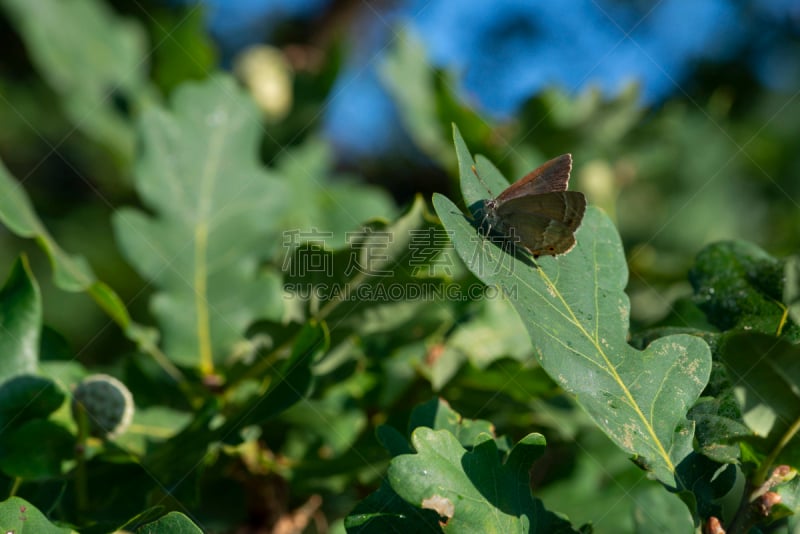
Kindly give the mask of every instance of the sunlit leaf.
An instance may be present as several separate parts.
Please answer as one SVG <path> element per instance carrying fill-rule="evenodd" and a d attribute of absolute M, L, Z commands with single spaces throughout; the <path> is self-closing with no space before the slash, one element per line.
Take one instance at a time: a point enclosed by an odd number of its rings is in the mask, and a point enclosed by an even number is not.
<path fill-rule="evenodd" d="M 471 451 L 465 450 L 451 432 L 420 427 L 412 435 L 412 443 L 417 453 L 395 457 L 390 465 L 388 476 L 392 486 L 403 499 L 422 509 L 432 509 L 439 515 L 445 532 L 573 532 L 568 522 L 545 510 L 540 501 L 531 497 L 529 473 L 532 463 L 544 450 L 544 437 L 532 434 L 524 438 L 510 451 L 504 463 L 500 462 L 495 442 L 488 436 Z"/>
<path fill-rule="evenodd" d="M 74 532 L 72 529 L 59 527 L 50 522 L 43 513 L 30 503 L 23 499 L 18 497 L 12 497 L 0 503 L 0 531 L 7 533 L 12 532 L 15 534 L 69 534 Z"/>
<path fill-rule="evenodd" d="M 143 202 L 154 213 L 150 216 L 139 210 L 125 209 L 115 213 L 114 228 L 123 252 L 134 267 L 159 288 L 150 305 L 161 324 L 167 356 L 179 364 L 200 368 L 203 373 L 212 373 L 215 365 L 225 359 L 233 343 L 241 339 L 247 325 L 259 318 L 280 318 L 283 308 L 280 281 L 276 273 L 260 269 L 260 262 L 279 236 L 276 226 L 286 205 L 286 190 L 283 184 L 264 170 L 256 158 L 260 131 L 255 105 L 230 78 L 218 76 L 204 82 L 183 85 L 174 93 L 171 109 L 151 109 L 142 116 L 141 127 L 144 152 L 136 173 L 136 188 Z"/>
<path fill-rule="evenodd" d="M 681 486 L 675 478 L 676 467 L 691 451 L 693 424 L 685 420 L 687 411 L 697 399 L 708 380 L 711 364 L 709 348 L 701 339 L 684 334 L 657 339 L 645 351 L 639 351 L 627 344 L 629 302 L 624 290 L 627 280 L 627 268 L 619 236 L 610 220 L 595 208 L 589 208 L 577 235 L 578 245 L 568 254 L 557 257 L 542 257 L 534 262 L 522 254 L 512 255 L 479 235 L 471 221 L 446 197 L 435 195 L 434 206 L 445 227 L 452 232 L 456 250 L 473 273 L 486 283 L 496 285 L 518 296 L 512 302 L 526 325 L 541 365 L 563 388 L 573 394 L 605 433 L 625 451 L 638 456 L 661 481 L 672 486 Z M 472 171 L 472 157 L 456 131 L 456 142 L 466 203 L 471 206 L 487 196 L 486 188 L 497 184 L 480 183 Z M 481 176 L 490 175 L 479 168 Z"/>
<path fill-rule="evenodd" d="M 437 430 L 448 430 L 459 442 L 463 447 L 473 447 L 484 441 L 487 435 L 494 436 L 494 428 L 491 422 L 484 420 L 464 418 L 461 414 L 452 409 L 444 399 L 436 398 L 415 407 L 409 420 L 409 433 L 420 427 L 425 427 Z"/>
<path fill-rule="evenodd" d="M 487 421 L 465 419 L 442 399 L 434 399 L 415 408 L 409 421 L 411 445 L 406 444 L 398 432 L 388 427 L 379 428 L 379 437 L 395 457 L 390 464 L 387 480 L 378 491 L 369 496 L 347 517 L 346 524 L 349 532 L 574 532 L 567 521 L 546 510 L 540 501 L 531 495 L 530 472 L 533 462 L 544 452 L 545 442 L 541 435 L 529 434 L 510 449 L 494 436 L 492 425 Z"/>

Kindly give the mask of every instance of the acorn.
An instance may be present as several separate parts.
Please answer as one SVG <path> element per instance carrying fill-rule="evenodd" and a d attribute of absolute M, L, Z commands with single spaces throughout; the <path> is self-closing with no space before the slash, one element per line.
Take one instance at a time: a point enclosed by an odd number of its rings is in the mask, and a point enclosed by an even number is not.
<path fill-rule="evenodd" d="M 130 425 L 134 411 L 134 404 L 132 395 L 126 386 L 114 377 L 104 374 L 95 374 L 87 377 L 78 384 L 73 392 L 72 409 L 73 418 L 78 422 L 78 403 L 82 406 L 85 411 L 90 435 L 101 438 L 110 439 L 122 434 Z"/>

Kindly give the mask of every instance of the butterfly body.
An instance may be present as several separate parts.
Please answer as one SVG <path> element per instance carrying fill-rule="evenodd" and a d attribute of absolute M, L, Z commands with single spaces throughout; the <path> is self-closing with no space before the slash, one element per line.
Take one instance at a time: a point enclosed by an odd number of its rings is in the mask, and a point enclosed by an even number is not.
<path fill-rule="evenodd" d="M 563 254 L 568 252 L 576 245 L 575 232 L 580 225 L 586 208 L 586 200 L 583 193 L 566 190 L 568 185 L 572 160 L 571 155 L 565 154 L 547 162 L 507 188 L 495 198 L 484 200 L 484 208 L 485 220 L 491 230 L 526 248 L 534 256 Z"/>

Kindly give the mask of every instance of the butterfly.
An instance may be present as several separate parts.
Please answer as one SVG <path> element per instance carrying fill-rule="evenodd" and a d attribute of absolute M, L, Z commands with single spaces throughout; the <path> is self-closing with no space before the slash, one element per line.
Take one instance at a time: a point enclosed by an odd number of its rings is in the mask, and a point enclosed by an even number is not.
<path fill-rule="evenodd" d="M 572 164 L 571 154 L 564 154 L 545 163 L 511 185 L 496 197 L 484 201 L 483 212 L 489 229 L 519 244 L 535 257 L 546 255 L 555 256 L 569 252 L 576 244 L 575 233 L 582 221 L 586 207 L 586 199 L 583 193 L 567 190 Z"/>

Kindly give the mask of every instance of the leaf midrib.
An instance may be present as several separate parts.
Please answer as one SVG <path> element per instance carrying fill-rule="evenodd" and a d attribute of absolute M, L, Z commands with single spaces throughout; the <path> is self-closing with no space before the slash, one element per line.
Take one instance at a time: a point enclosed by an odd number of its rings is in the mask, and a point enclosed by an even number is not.
<path fill-rule="evenodd" d="M 550 304 L 556 312 L 564 316 L 569 322 L 573 324 L 590 343 L 601 357 L 605 368 L 587 356 L 587 360 L 595 364 L 598 368 L 607 372 L 622 391 L 624 396 L 638 418 L 641 420 L 656 448 L 656 452 L 664 461 L 670 471 L 674 473 L 675 468 L 667 451 L 655 432 L 654 428 L 640 408 L 634 397 L 612 364 L 598 340 L 587 331 L 561 293 L 540 266 L 537 270 L 543 281 L 561 303 L 567 314 Z M 595 290 L 595 302 L 596 320 L 599 328 L 598 298 L 597 293 L 599 286 L 596 269 L 594 274 Z M 519 281 L 535 292 L 535 288 L 526 283 L 524 279 L 517 277 Z M 596 251 L 593 247 L 593 265 L 597 265 L 597 256 Z M 570 351 L 575 352 L 574 348 L 568 347 Z"/>
<path fill-rule="evenodd" d="M 223 141 L 228 133 L 226 122 L 218 128 L 214 128 L 209 147 L 208 157 L 203 167 L 200 184 L 197 224 L 194 233 L 194 247 L 195 269 L 194 274 L 195 302 L 200 370 L 202 374 L 207 375 L 213 374 L 214 368 L 209 311 L 207 293 L 208 266 L 207 262 L 210 210 L 214 177 L 219 166 L 219 162 Z"/>
<path fill-rule="evenodd" d="M 639 406 L 629 389 L 616 370 L 597 339 L 589 334 L 561 293 L 552 282 L 546 272 L 540 267 L 537 271 L 545 284 L 551 289 L 570 316 L 571 321 L 594 347 L 606 365 L 605 369 L 620 388 L 637 416 L 642 422 L 651 438 L 657 447 L 657 451 L 664 461 L 671 472 L 676 470 L 665 448 L 655 432 L 655 430 Z M 597 277 L 597 271 L 595 268 L 595 310 L 598 311 L 597 305 L 598 299 L 597 292 L 599 288 Z M 596 242 L 592 252 L 592 264 L 597 266 Z M 599 315 L 595 315 L 596 320 L 599 328 Z"/>

